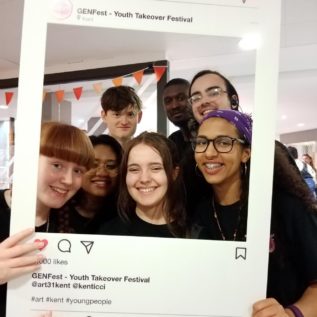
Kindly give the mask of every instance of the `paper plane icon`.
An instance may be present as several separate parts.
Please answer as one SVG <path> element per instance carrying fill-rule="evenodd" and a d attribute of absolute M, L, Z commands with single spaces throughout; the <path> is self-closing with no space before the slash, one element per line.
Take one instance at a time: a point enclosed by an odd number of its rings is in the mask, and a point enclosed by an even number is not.
<path fill-rule="evenodd" d="M 85 247 L 87 254 L 89 254 L 93 246 L 94 242 L 95 241 L 80 241 L 83 246 Z"/>

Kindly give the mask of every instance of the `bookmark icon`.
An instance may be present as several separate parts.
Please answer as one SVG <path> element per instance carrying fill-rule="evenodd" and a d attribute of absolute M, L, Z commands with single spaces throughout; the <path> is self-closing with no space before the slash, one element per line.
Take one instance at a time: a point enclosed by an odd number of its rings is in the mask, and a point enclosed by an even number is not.
<path fill-rule="evenodd" d="M 246 260 L 247 253 L 247 249 L 244 247 L 236 247 L 235 254 L 235 259 L 243 258 L 241 259 Z"/>

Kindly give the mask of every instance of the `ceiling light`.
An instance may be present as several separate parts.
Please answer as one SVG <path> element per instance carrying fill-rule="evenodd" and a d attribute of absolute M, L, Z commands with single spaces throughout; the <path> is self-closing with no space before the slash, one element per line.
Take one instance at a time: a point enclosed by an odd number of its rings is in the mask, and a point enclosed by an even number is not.
<path fill-rule="evenodd" d="M 302 123 L 299 123 L 298 122 L 297 127 L 302 127 L 306 124 Z"/>
<path fill-rule="evenodd" d="M 244 36 L 243 37 L 239 42 L 238 44 L 241 50 L 254 50 L 260 47 L 261 42 L 259 34 L 248 34 Z"/>
<path fill-rule="evenodd" d="M 282 120 L 286 120 L 287 119 L 287 115 L 282 115 L 281 118 Z"/>
<path fill-rule="evenodd" d="M 0 105 L 0 109 L 6 109 L 9 107 L 7 105 L 1 104 Z"/>

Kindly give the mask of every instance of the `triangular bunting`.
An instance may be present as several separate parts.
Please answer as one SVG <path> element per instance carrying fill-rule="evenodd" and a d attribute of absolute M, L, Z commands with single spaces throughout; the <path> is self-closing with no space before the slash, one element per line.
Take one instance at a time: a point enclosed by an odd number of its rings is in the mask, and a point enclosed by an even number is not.
<path fill-rule="evenodd" d="M 93 88 L 97 94 L 101 94 L 102 90 L 103 90 L 102 85 L 102 83 L 94 83 L 93 86 Z"/>
<path fill-rule="evenodd" d="M 133 73 L 133 76 L 137 83 L 140 85 L 142 81 L 144 72 L 144 69 L 140 70 L 136 72 Z"/>
<path fill-rule="evenodd" d="M 161 79 L 162 75 L 165 73 L 166 69 L 166 67 L 164 66 L 153 66 L 154 71 L 156 76 L 157 82 Z"/>
<path fill-rule="evenodd" d="M 115 87 L 116 85 L 116 87 L 122 85 L 123 79 L 122 75 L 121 77 L 119 77 L 112 79 L 112 81 Z"/>
<path fill-rule="evenodd" d="M 64 90 L 59 90 L 55 92 L 56 100 L 57 98 L 58 103 L 61 103 L 64 99 Z"/>
<path fill-rule="evenodd" d="M 14 94 L 13 92 L 5 92 L 5 98 L 7 107 L 11 101 Z"/>
<path fill-rule="evenodd" d="M 82 94 L 83 87 L 75 87 L 77 88 L 73 88 L 73 91 L 75 96 L 77 100 L 79 100 Z"/>

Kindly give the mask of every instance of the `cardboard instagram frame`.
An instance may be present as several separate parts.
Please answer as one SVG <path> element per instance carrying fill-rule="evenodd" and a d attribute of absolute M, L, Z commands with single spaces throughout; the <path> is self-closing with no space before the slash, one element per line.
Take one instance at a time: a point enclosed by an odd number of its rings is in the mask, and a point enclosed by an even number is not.
<path fill-rule="evenodd" d="M 249 195 L 248 241 L 244 243 L 171 239 L 159 239 L 127 237 L 93 237 L 95 250 L 90 255 L 99 258 L 105 244 L 113 256 L 119 255 L 117 261 L 101 260 L 90 270 L 101 272 L 107 267 L 107 271 L 112 273 L 151 276 L 150 291 L 144 287 L 133 291 L 134 300 L 129 301 L 132 290 L 124 286 L 118 290 L 110 289 L 113 305 L 107 308 L 107 316 L 119 316 L 119 312 L 136 316 L 140 313 L 146 315 L 229 316 L 249 316 L 252 302 L 265 297 L 270 220 L 271 192 L 275 130 L 275 113 L 277 90 L 280 16 L 280 0 L 256 1 L 229 0 L 225 5 L 219 0 L 195 3 L 186 1 L 135 0 L 130 2 L 119 0 L 115 2 L 104 0 L 101 7 L 100 1 L 68 0 L 25 0 L 22 37 L 17 115 L 11 229 L 12 233 L 34 225 L 36 198 L 37 174 L 45 55 L 46 33 L 48 23 L 153 31 L 241 37 L 248 33 L 257 33 L 263 41 L 256 54 L 255 101 L 253 116 L 254 124 L 252 147 L 252 162 Z M 91 309 L 79 304 L 76 309 L 68 310 L 66 303 L 45 303 L 22 299 L 25 292 L 34 292 L 36 298 L 40 298 L 41 289 L 33 289 L 28 276 L 12 281 L 9 288 L 8 309 L 10 315 L 38 316 L 39 312 L 48 309 L 57 311 L 57 316 L 84 316 Z M 67 236 L 73 246 L 84 238 L 80 235 L 38 234 L 34 237 L 47 237 L 49 244 L 45 256 L 53 258 L 59 242 Z M 73 251 L 60 255 L 72 266 L 81 255 L 74 246 Z M 249 289 L 246 295 L 240 294 L 240 284 L 233 285 L 235 276 L 240 274 L 244 288 Z M 247 261 L 238 263 L 232 254 L 238 255 L 247 249 Z M 131 12 L 131 19 L 118 18 L 114 11 Z M 62 268 L 43 266 L 43 272 L 59 272 Z M 89 6 L 91 19 L 78 19 Z M 156 303 L 164 286 L 164 304 Z M 214 300 L 211 305 L 206 293 L 208 285 Z M 233 294 L 238 299 L 228 305 L 222 294 L 231 300 Z M 131 260 L 131 265 L 128 269 L 123 263 L 125 256 Z M 142 257 L 145 266 L 140 268 L 136 259 Z M 180 294 L 177 299 L 170 298 L 177 288 Z M 156 249 L 155 253 L 144 254 L 143 249 Z M 178 272 L 178 259 L 183 266 L 184 272 Z M 209 267 L 213 265 L 212 271 L 220 270 L 226 274 L 214 274 Z M 231 258 L 233 263 L 226 263 L 222 256 Z M 141 18 L 135 12 L 145 12 L 145 18 Z M 162 258 L 170 262 L 167 267 L 161 262 Z M 164 273 L 158 271 L 154 264 L 159 264 Z M 71 268 L 76 273 L 81 275 L 81 269 Z M 224 282 L 223 292 L 216 290 Z M 161 16 L 166 18 L 156 20 L 151 16 Z M 59 295 L 53 292 L 53 296 L 66 296 L 63 292 Z M 95 311 L 102 312 L 104 308 L 94 308 Z M 185 294 L 195 289 L 191 296 Z M 137 301 L 138 296 L 142 297 L 141 303 Z M 177 287 L 171 279 L 177 280 Z M 18 299 L 21 305 L 14 305 Z M 230 273 L 232 264 L 235 269 Z M 193 299 L 196 292 L 200 295 Z M 191 22 L 182 21 L 191 18 Z M 250 281 L 244 280 L 247 275 Z"/>

